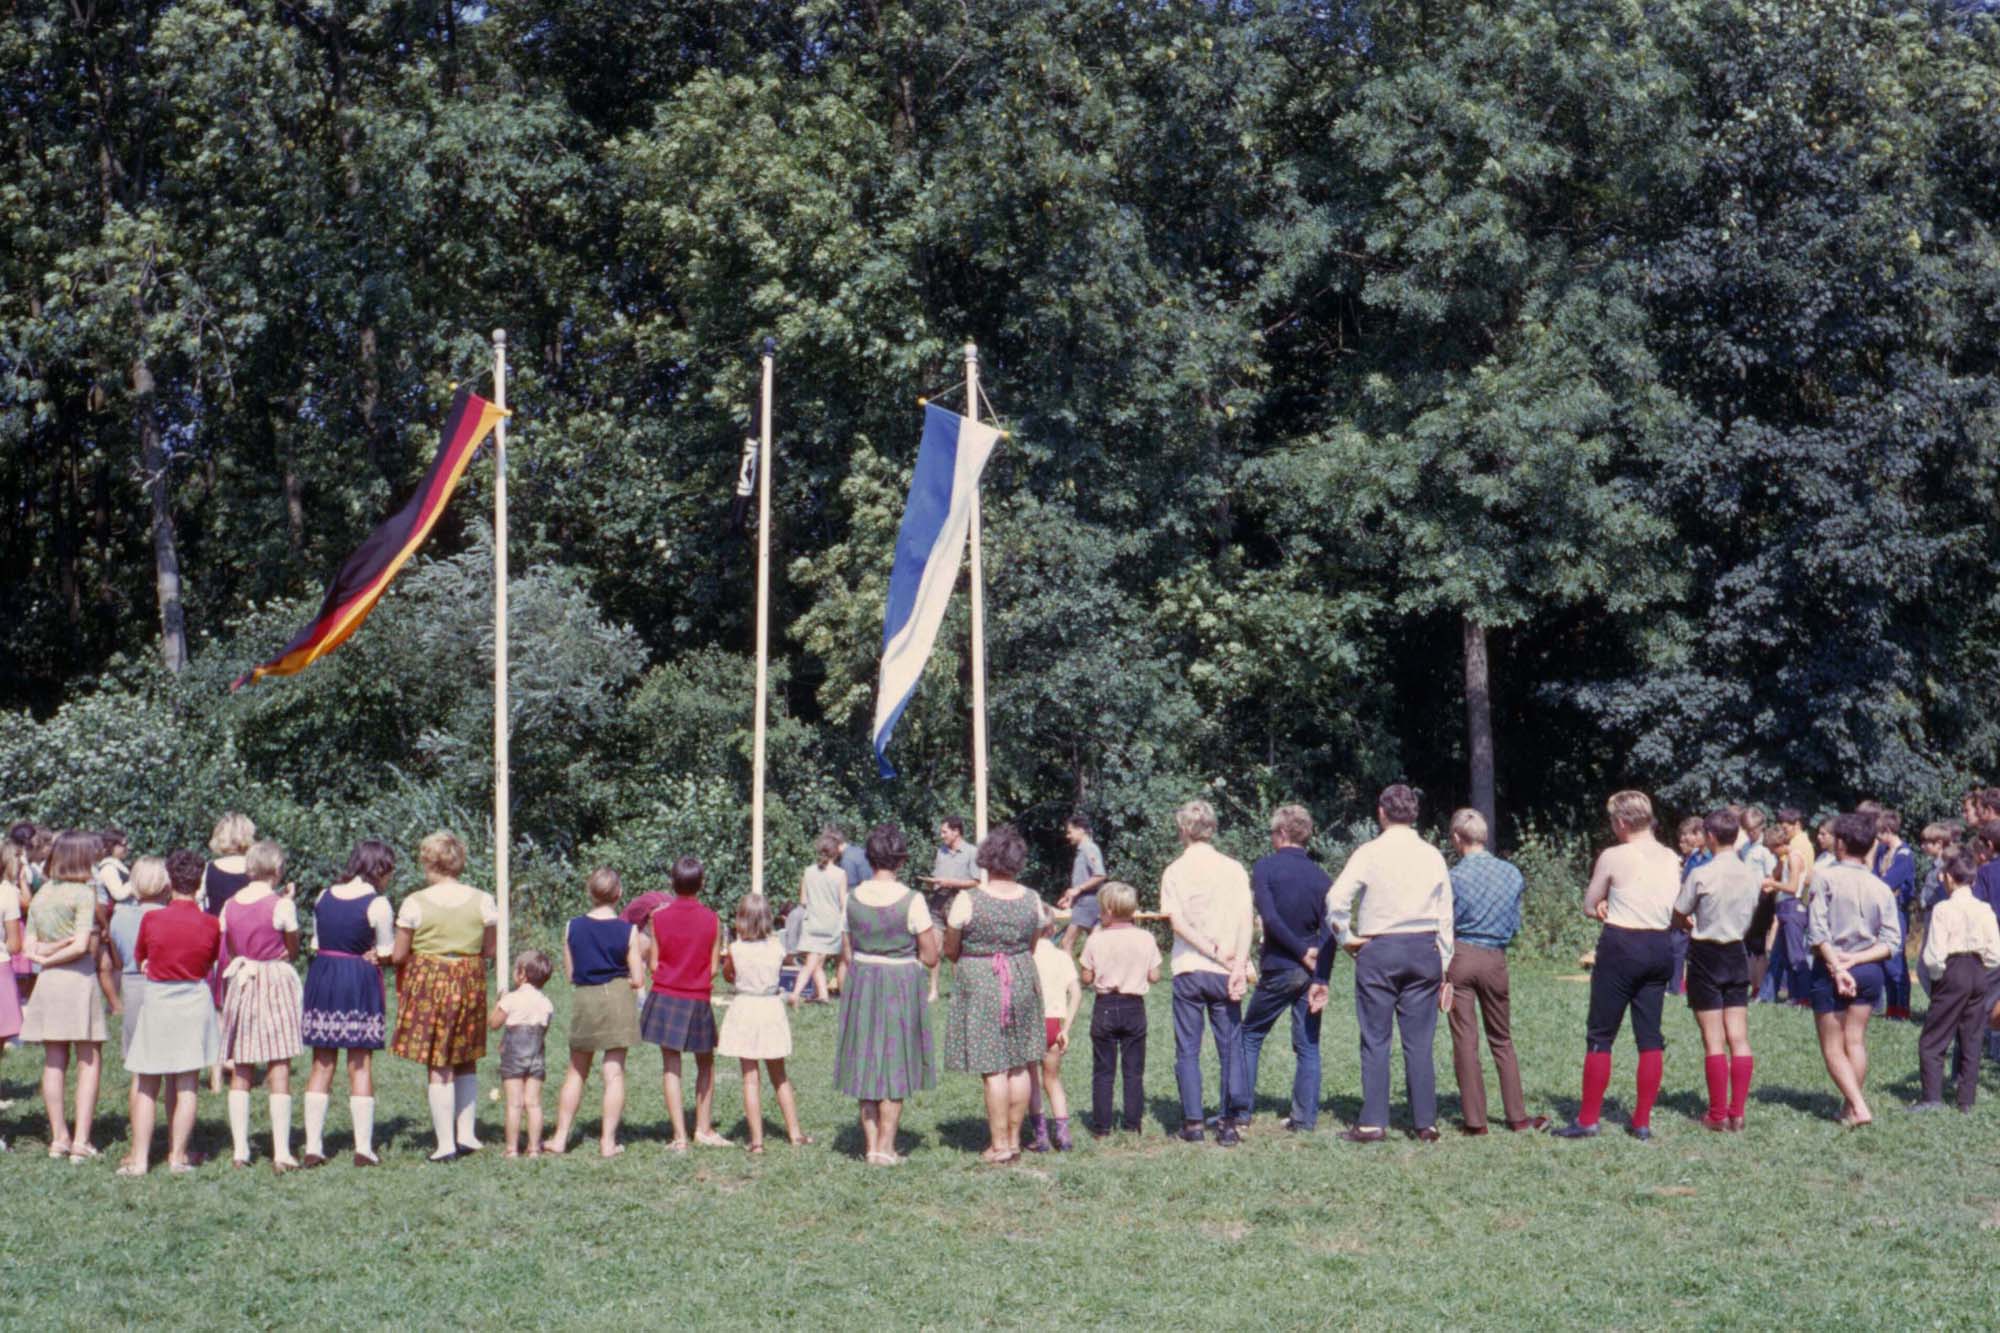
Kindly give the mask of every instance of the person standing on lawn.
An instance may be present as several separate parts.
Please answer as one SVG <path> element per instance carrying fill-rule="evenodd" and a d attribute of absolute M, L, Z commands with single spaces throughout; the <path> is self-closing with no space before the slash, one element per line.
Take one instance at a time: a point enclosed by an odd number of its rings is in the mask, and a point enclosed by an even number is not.
<path fill-rule="evenodd" d="M 1449 1020 L 1455 1076 L 1460 1094 L 1464 1133 L 1475 1136 L 1488 1133 L 1487 1099 L 1479 1043 L 1482 1024 L 1499 1078 L 1506 1126 L 1514 1133 L 1546 1129 L 1548 1117 L 1528 1114 L 1511 1034 L 1509 974 L 1506 951 L 1520 929 L 1525 880 L 1518 868 L 1487 851 L 1488 826 L 1481 812 L 1468 808 L 1453 813 L 1449 831 L 1460 861 L 1450 869 L 1453 910 L 1453 953 L 1445 978 L 1450 987 Z"/>
<path fill-rule="evenodd" d="M 1240 1051 L 1241 1001 L 1249 986 L 1249 959 L 1254 911 L 1248 875 L 1240 864 L 1213 848 L 1217 825 L 1214 809 L 1206 801 L 1192 800 L 1176 811 L 1176 825 L 1185 850 L 1161 875 L 1160 909 L 1174 933 L 1171 958 L 1176 1078 L 1183 1122 L 1179 1139 L 1199 1143 L 1205 1138 L 1200 1050 L 1204 1021 L 1214 1031 L 1221 1088 L 1216 1143 L 1227 1148 L 1240 1142 L 1240 1127 L 1249 1120 L 1250 1096 L 1242 1085 L 1243 1067 Z"/>
<path fill-rule="evenodd" d="M 1947 896 L 1932 909 L 1920 962 L 1932 982 L 1932 997 L 1919 1041 L 1921 1098 L 1911 1109 L 1920 1111 L 1941 1108 L 1944 1056 L 1957 1036 L 1957 1105 L 1960 1111 L 1969 1112 L 1975 1103 L 1979 1068 L 1988 1021 L 1988 977 L 2000 964 L 2000 926 L 1991 907 L 1971 896 L 1970 886 L 1977 869 L 1970 857 L 1958 852 L 1942 867 Z"/>
<path fill-rule="evenodd" d="M 689 1145 L 683 1089 L 683 1055 L 692 1055 L 696 1069 L 694 1143 L 708 1147 L 734 1146 L 713 1129 L 714 1054 L 718 1036 L 712 1001 L 713 982 L 721 960 L 721 922 L 716 913 L 698 900 L 705 885 L 705 868 L 698 858 L 683 855 L 671 867 L 670 880 L 675 897 L 655 911 L 639 937 L 637 953 L 628 960 L 636 972 L 651 971 L 651 988 L 640 1014 L 640 1039 L 660 1048 L 663 1063 L 662 1088 L 672 1128 L 671 1151 L 685 1153 Z"/>
<path fill-rule="evenodd" d="M 1329 946 L 1326 929 L 1326 895 L 1332 879 L 1307 853 L 1314 826 L 1305 807 L 1290 803 L 1274 810 L 1270 824 L 1272 851 L 1252 865 L 1251 884 L 1254 911 L 1264 926 L 1257 981 L 1246 1008 L 1242 1029 L 1244 1115 L 1247 1123 L 1253 1107 L 1262 1046 L 1281 1015 L 1289 1012 L 1291 1041 L 1296 1060 L 1289 1113 L 1281 1126 L 1289 1132 L 1304 1133 L 1315 1129 L 1322 1080 L 1320 1012 L 1311 1009 L 1310 993 L 1320 953 Z"/>
<path fill-rule="evenodd" d="M 327 888 L 316 901 L 313 917 L 314 956 L 305 980 L 301 1037 L 313 1054 L 304 1097 L 304 1168 L 319 1167 L 326 1159 L 324 1133 L 337 1061 L 343 1050 L 347 1056 L 350 1113 L 354 1131 L 354 1165 L 366 1168 L 378 1164 L 372 1143 L 374 1108 L 371 1056 L 385 1045 L 386 995 L 381 965 L 394 953 L 394 914 L 385 891 L 395 871 L 395 854 L 386 843 L 368 838 L 356 844 L 346 862 L 346 881 Z"/>
<path fill-rule="evenodd" d="M 1080 981 L 1094 991 L 1091 1025 L 1092 1055 L 1092 1136 L 1103 1138 L 1111 1134 L 1114 1081 L 1123 1071 L 1122 1127 L 1127 1133 L 1139 1133 L 1142 1127 L 1144 1071 L 1148 1028 L 1144 997 L 1160 978 L 1162 959 L 1151 932 L 1134 926 L 1138 900 L 1134 886 L 1113 880 L 1100 891 L 1104 922 L 1086 941 L 1080 965 Z"/>
<path fill-rule="evenodd" d="M 430 1162 L 448 1162 L 482 1147 L 476 1138 L 477 1064 L 486 1052 L 486 970 L 495 954 L 499 906 L 492 895 L 459 881 L 466 864 L 466 847 L 455 835 L 439 830 L 420 842 L 417 859 L 427 881 L 426 887 L 406 897 L 397 911 L 391 961 L 397 972 L 397 1022 L 390 1048 L 393 1054 L 426 1066 L 428 1104 L 436 1145 Z"/>
<path fill-rule="evenodd" d="M 1865 1031 L 1875 1002 L 1884 990 L 1884 962 L 1902 948 L 1902 937 L 1893 892 L 1867 868 L 1876 841 L 1875 816 L 1851 811 L 1835 821 L 1837 863 L 1817 871 L 1810 892 L 1807 944 L 1814 955 L 1811 996 L 1824 1063 L 1845 1101 L 1838 1122 L 1853 1128 L 1873 1122 L 1863 1091 L 1869 1066 Z"/>
<path fill-rule="evenodd" d="M 976 850 L 965 838 L 963 818 L 954 815 L 945 817 L 939 825 L 939 846 L 935 854 L 932 874 L 924 878 L 926 902 L 935 920 L 942 920 L 948 914 L 951 903 L 959 893 L 978 886 L 981 877 L 976 862 Z M 934 962 L 929 968 L 929 1002 L 935 1003 L 939 997 L 939 966 Z"/>
<path fill-rule="evenodd" d="M 1663 1078 L 1662 1007 L 1672 968 L 1672 951 L 1668 931 L 1681 886 L 1679 858 L 1653 836 L 1653 805 L 1644 793 L 1628 790 L 1615 793 L 1607 800 L 1607 811 L 1617 844 L 1600 854 L 1584 898 L 1584 913 L 1602 923 L 1591 979 L 1581 1104 L 1575 1122 L 1554 1132 L 1564 1139 L 1597 1137 L 1603 1100 L 1612 1073 L 1612 1048 L 1629 1008 L 1638 1052 L 1636 1098 L 1628 1132 L 1642 1141 L 1651 1139 L 1650 1115 Z"/>
<path fill-rule="evenodd" d="M 1877 837 L 1870 868 L 1890 889 L 1897 903 L 1899 927 L 1905 941 L 1909 937 L 1911 911 L 1916 905 L 1917 878 L 1915 856 L 1908 844 L 1900 837 L 1901 817 L 1899 812 L 1876 804 L 1874 808 L 1877 824 Z M 1906 953 L 1901 949 L 1885 963 L 1885 1018 L 1898 1021 L 1910 1021 L 1911 979 Z"/>
<path fill-rule="evenodd" d="M 544 1153 L 565 1153 L 594 1058 L 602 1053 L 604 1085 L 601 1106 L 599 1152 L 604 1159 L 622 1154 L 618 1134 L 626 1103 L 626 1061 L 628 1050 L 640 1044 L 636 996 L 648 983 L 631 966 L 631 956 L 640 949 L 640 931 L 617 913 L 623 890 L 621 875 L 610 867 L 598 867 L 587 878 L 588 913 L 570 919 L 565 931 L 564 968 L 571 986 L 568 1037 L 569 1062 L 560 1092 L 555 1132 L 543 1145 Z"/>
<path fill-rule="evenodd" d="M 164 860 L 173 897 L 161 911 L 149 914 L 141 923 L 133 949 L 147 982 L 147 998 L 138 1015 L 125 1066 L 135 1080 L 136 1099 L 132 1114 L 130 1155 L 118 1171 L 121 1176 L 146 1175 L 159 1103 L 164 1099 L 169 1109 L 169 1171 L 181 1175 L 196 1168 L 202 1158 L 188 1149 L 197 1112 L 197 1088 L 201 1071 L 221 1058 L 221 1029 L 207 980 L 220 953 L 221 929 L 217 919 L 204 913 L 196 902 L 202 879 L 203 861 L 191 852 L 177 849 Z"/>
<path fill-rule="evenodd" d="M 1058 906 L 1072 911 L 1071 920 L 1063 935 L 1062 947 L 1065 952 L 1073 952 L 1077 940 L 1097 927 L 1102 918 L 1097 893 L 1108 877 L 1102 853 L 1093 839 L 1090 821 L 1083 813 L 1070 815 L 1065 824 L 1065 835 L 1074 850 L 1069 890 L 1059 899 Z"/>
<path fill-rule="evenodd" d="M 829 826 L 820 832 L 814 843 L 815 864 L 803 872 L 800 890 L 805 916 L 798 937 L 798 951 L 805 956 L 805 965 L 797 970 L 787 1002 L 796 1005 L 804 1002 L 804 991 L 811 986 L 815 1003 L 830 1003 L 826 963 L 832 959 L 838 973 L 844 975 L 845 965 L 840 958 L 851 881 L 839 861 L 847 847 L 838 831 Z"/>
<path fill-rule="evenodd" d="M 1704 837 L 1715 856 L 1687 876 L 1674 903 L 1674 921 L 1691 932 L 1686 991 L 1702 1037 L 1709 1106 L 1703 1125 L 1712 1130 L 1740 1131 L 1743 1127 L 1749 1087 L 1754 1067 L 1747 1027 L 1750 967 L 1743 941 L 1764 890 L 1753 869 L 1737 857 L 1723 854 L 1733 846 L 1740 826 L 1734 811 L 1720 808 L 1704 820 Z"/>
<path fill-rule="evenodd" d="M 1450 872 L 1441 854 L 1414 831 L 1420 801 L 1413 788 L 1398 782 L 1382 790 L 1376 810 L 1382 833 L 1355 849 L 1327 894 L 1328 920 L 1333 936 L 1355 960 L 1355 999 L 1363 1095 L 1360 1121 L 1341 1138 L 1361 1144 L 1385 1140 L 1389 1122 L 1390 1039 L 1392 1026 L 1400 1033 L 1408 1095 L 1416 1138 L 1424 1142 L 1438 1141 L 1433 1046 L 1438 1013 L 1451 1007 L 1452 991 L 1446 979 L 1454 954 L 1454 901 Z M 1330 950 L 1320 956 L 1309 1004 L 1323 1009 L 1332 962 Z"/>

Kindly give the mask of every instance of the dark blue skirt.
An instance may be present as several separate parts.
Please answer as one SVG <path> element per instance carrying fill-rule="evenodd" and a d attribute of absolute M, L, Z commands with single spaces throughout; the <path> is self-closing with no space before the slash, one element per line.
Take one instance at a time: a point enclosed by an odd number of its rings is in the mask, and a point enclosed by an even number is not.
<path fill-rule="evenodd" d="M 302 1022 L 302 1043 L 309 1048 L 381 1050 L 385 1044 L 384 980 L 381 969 L 358 958 L 320 954 L 311 961 L 304 987 Z"/>
<path fill-rule="evenodd" d="M 652 993 L 646 999 L 640 1017 L 640 1034 L 643 1042 L 679 1052 L 701 1054 L 711 1053 L 717 1044 L 717 1029 L 712 1006 L 708 1001 L 684 998 Z"/>

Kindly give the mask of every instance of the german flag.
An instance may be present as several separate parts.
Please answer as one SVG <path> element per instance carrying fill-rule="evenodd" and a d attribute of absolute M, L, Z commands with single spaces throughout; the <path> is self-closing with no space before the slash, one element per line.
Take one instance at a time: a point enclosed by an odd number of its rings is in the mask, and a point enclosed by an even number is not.
<path fill-rule="evenodd" d="M 300 671 L 344 643 L 370 614 L 393 578 L 429 536 L 481 442 L 506 413 L 492 403 L 461 388 L 442 430 L 439 450 L 421 485 L 401 510 L 382 523 L 340 566 L 328 587 L 318 614 L 275 659 L 257 666 L 233 683 L 232 691 L 271 675 L 289 675 Z"/>

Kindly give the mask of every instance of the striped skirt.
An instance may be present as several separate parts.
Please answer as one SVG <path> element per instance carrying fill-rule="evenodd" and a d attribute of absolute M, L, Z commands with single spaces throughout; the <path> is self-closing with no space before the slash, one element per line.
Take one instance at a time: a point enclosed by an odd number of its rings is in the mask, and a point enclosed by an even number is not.
<path fill-rule="evenodd" d="M 298 973 L 288 959 L 256 960 L 240 957 L 232 960 L 226 972 L 222 1022 L 224 1058 L 234 1063 L 260 1064 L 291 1059 L 301 1052 L 302 986 Z"/>

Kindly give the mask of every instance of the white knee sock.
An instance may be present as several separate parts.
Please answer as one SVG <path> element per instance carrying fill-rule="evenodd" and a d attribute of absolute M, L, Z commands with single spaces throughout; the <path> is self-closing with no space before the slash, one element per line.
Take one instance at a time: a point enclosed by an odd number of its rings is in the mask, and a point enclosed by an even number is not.
<path fill-rule="evenodd" d="M 249 1137 L 250 1094 L 247 1090 L 239 1091 L 232 1089 L 227 1093 L 227 1109 L 233 1143 L 233 1156 L 236 1161 L 248 1161 L 251 1155 Z"/>
<path fill-rule="evenodd" d="M 428 1101 L 437 1147 L 434 1157 L 450 1156 L 455 1150 L 453 1122 L 453 1086 L 447 1083 L 431 1082 L 428 1086 Z"/>
<path fill-rule="evenodd" d="M 371 1096 L 350 1096 L 349 1103 L 354 1135 L 354 1146 L 356 1154 L 373 1159 L 375 1155 L 372 1143 L 372 1136 L 374 1124 L 375 1099 Z"/>
<path fill-rule="evenodd" d="M 324 1157 L 324 1129 L 330 1105 L 330 1094 L 308 1091 L 303 1096 L 304 1128 L 304 1150 L 307 1156 Z"/>
<path fill-rule="evenodd" d="M 455 1108 L 455 1136 L 458 1147 L 463 1150 L 477 1149 L 481 1146 L 475 1135 L 475 1128 L 478 1090 L 476 1075 L 455 1076 L 452 1086 Z"/>
<path fill-rule="evenodd" d="M 290 1144 L 291 1134 L 292 1096 L 288 1093 L 271 1093 L 268 1098 L 272 1129 L 274 1160 L 281 1163 L 289 1163 L 293 1161 Z"/>

